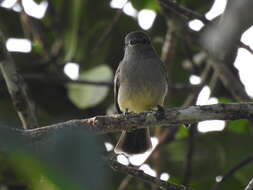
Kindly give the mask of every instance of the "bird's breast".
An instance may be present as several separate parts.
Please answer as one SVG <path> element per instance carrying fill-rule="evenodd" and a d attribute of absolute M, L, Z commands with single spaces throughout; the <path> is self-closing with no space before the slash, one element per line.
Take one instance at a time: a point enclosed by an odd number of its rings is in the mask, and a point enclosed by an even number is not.
<path fill-rule="evenodd" d="M 130 111 L 137 112 L 141 112 L 147 110 L 149 110 L 155 107 L 159 104 L 159 105 L 163 105 L 164 100 L 167 90 L 167 84 L 165 80 L 159 77 L 155 78 L 151 78 L 143 77 L 139 76 L 139 79 L 138 76 L 135 80 L 131 80 L 134 78 L 132 78 L 121 83 L 119 90 L 118 97 L 118 102 L 121 110 L 124 111 L 127 109 Z"/>

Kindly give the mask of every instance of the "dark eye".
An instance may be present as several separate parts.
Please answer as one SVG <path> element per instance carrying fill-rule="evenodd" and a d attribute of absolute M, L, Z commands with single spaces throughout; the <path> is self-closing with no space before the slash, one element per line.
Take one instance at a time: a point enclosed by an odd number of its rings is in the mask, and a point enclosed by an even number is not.
<path fill-rule="evenodd" d="M 132 39 L 134 40 L 130 40 L 129 43 L 130 45 L 141 44 L 150 44 L 150 41 L 146 39 Z"/>
<path fill-rule="evenodd" d="M 130 40 L 129 44 L 130 42 L 130 45 L 134 45 L 138 43 L 138 41 L 136 40 Z"/>

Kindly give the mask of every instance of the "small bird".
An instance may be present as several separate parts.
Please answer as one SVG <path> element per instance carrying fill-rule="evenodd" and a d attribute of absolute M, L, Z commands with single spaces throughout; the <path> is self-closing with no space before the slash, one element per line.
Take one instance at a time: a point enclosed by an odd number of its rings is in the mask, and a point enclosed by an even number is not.
<path fill-rule="evenodd" d="M 124 56 L 117 69 L 114 80 L 114 102 L 118 113 L 122 113 L 133 112 L 137 113 L 153 109 L 157 106 L 163 106 L 164 101 L 168 88 L 168 82 L 166 73 L 163 62 L 162 62 L 152 46 L 149 37 L 143 32 L 137 30 L 126 35 L 125 40 L 125 49 Z M 117 155 L 122 153 L 128 156 L 131 155 L 144 153 L 152 148 L 149 130 L 150 129 L 147 128 L 143 129 L 138 129 L 131 131 L 123 131 L 114 150 Z"/>

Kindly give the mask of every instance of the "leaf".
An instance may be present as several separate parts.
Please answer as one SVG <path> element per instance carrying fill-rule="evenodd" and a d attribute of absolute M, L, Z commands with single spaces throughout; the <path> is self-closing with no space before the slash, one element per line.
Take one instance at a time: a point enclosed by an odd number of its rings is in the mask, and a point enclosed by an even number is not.
<path fill-rule="evenodd" d="M 72 102 L 78 107 L 82 109 L 90 107 L 96 105 L 102 101 L 106 96 L 109 90 L 109 88 L 105 86 L 84 85 L 80 84 L 70 84 L 66 87 L 68 88 L 68 95 Z M 81 73 L 79 78 L 80 80 L 101 81 L 111 81 L 113 75 L 111 69 L 106 65 L 100 65 L 88 71 Z"/>
<path fill-rule="evenodd" d="M 8 181 L 10 176 L 15 176 L 11 182 L 29 186 L 31 190 L 70 190 L 87 190 L 92 189 L 96 190 L 100 189 L 106 185 L 107 180 L 105 180 L 106 172 L 100 157 L 101 147 L 98 138 L 89 133 L 84 132 L 83 129 L 79 128 L 71 129 L 71 128 L 56 130 L 49 134 L 44 142 L 32 143 L 21 135 L 20 137 L 20 132 L 14 133 L 14 131 L 9 128 L 0 128 L 0 145 L 1 151 L 0 156 L 0 160 L 2 164 L 0 168 L 0 178 L 4 181 Z M 3 175 L 8 172 L 7 176 Z"/>
<path fill-rule="evenodd" d="M 157 10 L 155 11 L 159 10 L 159 4 L 158 6 L 157 1 L 153 0 L 131 0 L 131 2 L 134 8 L 138 9 L 137 10 L 146 9 Z"/>
<path fill-rule="evenodd" d="M 32 48 L 34 52 L 42 54 L 43 52 L 43 48 L 40 42 L 36 40 L 33 40 L 32 44 Z"/>
<path fill-rule="evenodd" d="M 220 97 L 219 99 L 218 97 L 218 101 L 221 103 L 229 103 L 234 102 L 232 100 L 224 97 Z"/>
<path fill-rule="evenodd" d="M 250 131 L 250 122 L 247 120 L 234 120 L 236 121 L 231 121 L 226 129 L 229 131 L 232 131 L 238 133 L 243 133 L 248 134 Z"/>
<path fill-rule="evenodd" d="M 184 138 L 188 136 L 188 128 L 186 126 L 182 125 L 181 125 L 178 130 L 176 134 L 176 138 Z"/>
<path fill-rule="evenodd" d="M 83 11 L 83 0 L 72 0 L 70 4 L 70 13 L 68 21 L 68 26 L 67 30 L 65 34 L 65 43 L 66 53 L 65 60 L 66 62 L 72 60 L 76 52 L 76 50 L 78 43 L 78 33 L 80 25 L 81 11 L 82 9 Z"/>
<path fill-rule="evenodd" d="M 214 2 L 214 0 L 205 1 L 201 0 L 195 0 L 194 2 L 186 0 L 180 0 L 178 4 L 181 4 L 179 5 L 185 7 L 194 11 L 196 11 L 200 13 L 205 13 L 209 10 L 210 10 Z"/>

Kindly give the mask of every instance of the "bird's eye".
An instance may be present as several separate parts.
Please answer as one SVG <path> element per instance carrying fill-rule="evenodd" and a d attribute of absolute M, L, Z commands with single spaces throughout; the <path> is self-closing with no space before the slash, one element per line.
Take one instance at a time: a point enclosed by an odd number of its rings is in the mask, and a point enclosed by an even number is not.
<path fill-rule="evenodd" d="M 138 43 L 136 40 L 130 40 L 129 44 L 130 42 L 130 45 L 134 45 Z"/>
<path fill-rule="evenodd" d="M 150 44 L 149 40 L 145 39 L 133 39 L 135 40 L 130 40 L 129 43 L 130 45 L 143 44 Z"/>

